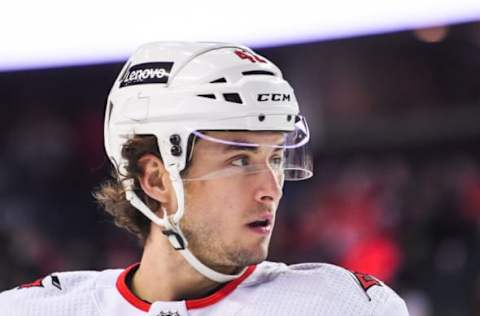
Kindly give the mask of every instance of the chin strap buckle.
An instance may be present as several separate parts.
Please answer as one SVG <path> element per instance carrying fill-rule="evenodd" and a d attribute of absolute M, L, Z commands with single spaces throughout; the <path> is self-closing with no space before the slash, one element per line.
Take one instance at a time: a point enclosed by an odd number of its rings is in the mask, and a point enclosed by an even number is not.
<path fill-rule="evenodd" d="M 162 232 L 168 239 L 172 245 L 175 250 L 185 250 L 185 244 L 184 240 L 180 234 L 172 230 L 163 230 Z"/>

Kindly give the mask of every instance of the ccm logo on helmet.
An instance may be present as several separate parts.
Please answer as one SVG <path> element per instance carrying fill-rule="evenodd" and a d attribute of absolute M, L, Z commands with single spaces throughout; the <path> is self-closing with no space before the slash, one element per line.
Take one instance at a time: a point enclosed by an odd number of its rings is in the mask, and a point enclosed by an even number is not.
<path fill-rule="evenodd" d="M 257 99 L 257 101 L 261 102 L 270 101 L 278 102 L 281 101 L 289 101 L 291 100 L 291 96 L 290 94 L 286 94 L 274 93 L 272 94 L 266 93 L 262 94 L 258 94 Z"/>
<path fill-rule="evenodd" d="M 120 80 L 120 87 L 151 83 L 167 83 L 169 76 L 171 70 L 174 62 L 155 62 L 153 63 L 148 63 L 138 64 L 131 67 L 124 73 Z"/>

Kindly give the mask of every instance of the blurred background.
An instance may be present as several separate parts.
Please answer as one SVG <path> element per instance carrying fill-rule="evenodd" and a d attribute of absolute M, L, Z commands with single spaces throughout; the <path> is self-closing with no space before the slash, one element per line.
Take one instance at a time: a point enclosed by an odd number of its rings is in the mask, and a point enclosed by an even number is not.
<path fill-rule="evenodd" d="M 308 181 L 288 184 L 279 210 L 270 259 L 292 263 L 310 261 L 328 262 L 375 275 L 393 287 L 406 301 L 412 316 L 480 315 L 480 22 L 467 22 L 370 35 L 327 39 L 282 45 L 256 45 L 256 50 L 276 63 L 293 86 L 312 130 L 312 147 L 315 158 L 315 176 Z M 0 107 L 3 114 L 0 130 L 0 291 L 56 271 L 124 267 L 139 260 L 141 252 L 134 237 L 115 227 L 110 219 L 95 203 L 91 193 L 110 174 L 110 166 L 103 149 L 103 112 L 107 94 L 125 60 L 72 66 L 0 71 Z"/>

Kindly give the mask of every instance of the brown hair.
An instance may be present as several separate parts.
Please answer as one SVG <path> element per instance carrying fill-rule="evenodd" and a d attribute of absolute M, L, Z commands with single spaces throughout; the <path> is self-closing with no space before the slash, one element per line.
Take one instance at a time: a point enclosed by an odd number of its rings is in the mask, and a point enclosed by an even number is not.
<path fill-rule="evenodd" d="M 122 157 L 127 160 L 127 174 L 120 180 L 116 170 L 113 174 L 114 179 L 108 180 L 101 184 L 92 194 L 96 200 L 108 214 L 112 215 L 116 226 L 123 228 L 137 236 L 143 246 L 150 232 L 150 220 L 144 215 L 136 209 L 126 200 L 125 189 L 122 184 L 122 181 L 134 179 L 134 191 L 141 200 L 154 212 L 160 208 L 160 203 L 146 195 L 141 188 L 138 180 L 144 171 L 143 166 L 139 163 L 139 159 L 146 154 L 152 154 L 161 159 L 156 137 L 149 135 L 137 135 L 126 142 L 122 149 Z"/>

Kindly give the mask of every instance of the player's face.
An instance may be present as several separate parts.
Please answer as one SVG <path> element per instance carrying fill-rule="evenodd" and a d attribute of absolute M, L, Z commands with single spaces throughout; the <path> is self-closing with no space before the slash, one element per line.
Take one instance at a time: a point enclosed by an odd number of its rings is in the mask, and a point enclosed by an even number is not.
<path fill-rule="evenodd" d="M 239 147 L 201 140 L 195 144 L 187 178 L 201 178 L 206 174 L 221 174 L 206 180 L 185 181 L 185 214 L 181 223 L 182 229 L 189 243 L 189 248 L 202 262 L 219 271 L 230 272 L 237 268 L 260 262 L 266 259 L 277 207 L 282 195 L 283 173 L 280 168 L 283 153 L 281 149 L 266 146 L 258 147 Z M 259 132 L 209 132 L 209 136 L 222 138 L 226 140 L 245 143 L 282 144 L 283 137 L 281 133 Z M 223 174 L 217 170 L 228 170 Z"/>

